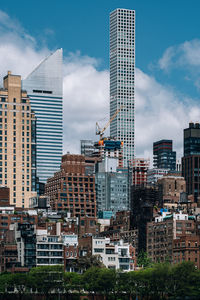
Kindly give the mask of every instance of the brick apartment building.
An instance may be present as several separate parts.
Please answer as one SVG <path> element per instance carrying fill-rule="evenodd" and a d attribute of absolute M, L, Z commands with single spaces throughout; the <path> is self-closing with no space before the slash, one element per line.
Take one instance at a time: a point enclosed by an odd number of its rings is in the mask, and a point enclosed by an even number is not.
<path fill-rule="evenodd" d="M 195 235 L 193 236 L 183 236 L 178 239 L 173 240 L 173 262 L 174 264 L 183 262 L 184 261 L 189 261 L 193 262 L 196 268 L 200 269 L 200 259 L 199 255 L 200 255 L 199 247 L 199 243 L 200 239 L 199 235 Z"/>
<path fill-rule="evenodd" d="M 95 176 L 92 174 L 86 174 L 87 165 L 86 161 L 85 156 L 81 155 L 73 155 L 67 154 L 62 157 L 61 171 L 55 173 L 53 177 L 48 179 L 45 188 L 45 194 L 50 196 L 50 204 L 53 210 L 58 211 L 66 211 L 70 212 L 72 216 L 80 217 L 86 215 L 90 217 L 96 217 L 96 204 L 95 181 Z"/>
<path fill-rule="evenodd" d="M 10 189 L 7 187 L 0 187 L 0 206 L 9 206 L 10 204 Z"/>
<path fill-rule="evenodd" d="M 174 258 L 173 254 L 175 242 L 174 241 L 184 236 L 189 238 L 196 235 L 196 227 L 195 220 L 191 217 L 186 214 L 178 213 L 180 214 L 171 214 L 163 213 L 162 216 L 156 217 L 155 221 L 147 223 L 147 252 L 149 257 L 155 262 L 161 262 L 168 261 L 173 262 Z"/>
<path fill-rule="evenodd" d="M 1 213 L 0 214 L 0 240 L 1 242 L 4 238 L 4 234 L 8 231 L 9 231 L 10 225 L 16 223 L 25 223 L 27 222 L 31 224 L 37 224 L 38 220 L 38 216 L 36 215 L 30 215 L 25 211 L 15 210 L 15 212 L 11 210 L 12 211 L 6 210 L 2 210 L 2 212 L 0 208 Z"/>

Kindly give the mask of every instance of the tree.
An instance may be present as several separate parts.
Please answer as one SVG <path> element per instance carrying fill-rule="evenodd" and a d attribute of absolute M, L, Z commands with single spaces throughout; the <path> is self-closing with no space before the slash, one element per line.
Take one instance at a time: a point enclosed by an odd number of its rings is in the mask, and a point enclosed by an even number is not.
<path fill-rule="evenodd" d="M 171 264 L 167 263 L 158 263 L 160 264 L 156 264 L 151 268 L 150 285 L 151 294 L 153 295 L 155 299 L 165 299 L 168 294 L 170 290 L 169 291 L 171 276 L 172 268 Z"/>
<path fill-rule="evenodd" d="M 116 287 L 116 273 L 115 269 L 113 269 L 101 268 L 98 274 L 99 275 L 98 278 L 99 292 L 104 294 L 105 295 L 109 295 L 112 291 L 112 293 L 115 291 Z"/>
<path fill-rule="evenodd" d="M 83 282 L 84 290 L 92 294 L 93 296 L 93 292 L 95 295 L 98 291 L 99 293 L 99 276 L 100 268 L 96 267 L 91 267 L 91 268 L 87 270 L 83 273 L 82 278 Z"/>
<path fill-rule="evenodd" d="M 9 284 L 14 287 L 17 291 L 20 300 L 21 299 L 22 299 L 24 294 L 25 294 L 29 291 L 28 284 L 28 278 L 27 274 L 21 273 L 18 273 L 14 274 L 10 274 L 10 277 Z"/>
<path fill-rule="evenodd" d="M 59 293 L 64 290 L 63 281 L 63 274 L 64 276 L 63 267 L 61 266 L 44 266 L 40 267 L 32 268 L 28 275 L 28 286 L 39 293 L 44 295 L 46 299 L 50 299 L 50 295 L 52 292 L 54 293 L 58 292 Z"/>
<path fill-rule="evenodd" d="M 82 283 L 82 279 L 81 274 L 76 273 L 72 272 L 66 272 L 64 275 L 64 287 L 65 291 L 76 291 L 76 290 L 80 293 L 81 290 L 83 285 Z"/>
<path fill-rule="evenodd" d="M 131 288 L 130 281 L 130 276 L 131 272 L 124 272 L 120 270 L 116 272 L 116 293 L 118 294 L 129 293 L 131 296 L 131 291 L 129 290 L 131 290 L 130 286 Z"/>
<path fill-rule="evenodd" d="M 77 262 L 74 264 L 76 264 L 76 268 L 81 272 L 82 272 L 92 267 L 96 267 L 100 268 L 104 267 L 103 263 L 100 260 L 100 255 L 86 255 L 88 256 L 83 256 L 78 258 Z"/>
<path fill-rule="evenodd" d="M 200 282 L 199 271 L 196 270 L 194 264 L 191 262 L 183 262 L 172 267 L 172 275 L 171 286 L 172 296 L 177 297 L 181 297 L 181 299 L 185 299 L 183 298 L 186 297 L 199 296 L 200 284 Z"/>
<path fill-rule="evenodd" d="M 0 296 L 1 294 L 3 298 L 1 299 L 4 299 L 4 294 L 8 293 L 7 292 L 7 288 L 8 288 L 13 285 L 11 285 L 11 280 L 12 274 L 6 273 L 2 274 L 0 274 Z"/>
<path fill-rule="evenodd" d="M 142 250 L 139 254 L 137 260 L 137 265 L 140 267 L 147 268 L 152 266 L 153 264 L 151 260 L 148 256 L 147 253 Z"/>

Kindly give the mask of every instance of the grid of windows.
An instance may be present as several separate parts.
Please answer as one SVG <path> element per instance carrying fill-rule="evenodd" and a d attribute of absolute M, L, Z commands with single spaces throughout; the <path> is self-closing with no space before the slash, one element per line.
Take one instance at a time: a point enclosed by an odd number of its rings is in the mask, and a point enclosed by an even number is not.
<path fill-rule="evenodd" d="M 62 49 L 59 49 L 44 60 L 23 82 L 23 86 L 27 91 L 30 98 L 31 106 L 35 113 L 37 119 L 36 134 L 37 147 L 36 158 L 37 174 L 40 182 L 46 183 L 47 179 L 53 176 L 55 171 L 59 169 L 61 161 L 62 151 L 63 125 L 62 88 Z"/>
<path fill-rule="evenodd" d="M 120 109 L 119 113 L 111 123 L 110 128 L 110 134 L 117 139 L 123 141 L 124 144 L 123 149 L 123 162 L 125 167 L 128 166 L 128 162 L 134 158 L 134 84 L 135 62 L 135 11 L 124 9 L 117 9 L 111 13 L 110 18 L 110 116 L 112 117 L 116 111 Z"/>

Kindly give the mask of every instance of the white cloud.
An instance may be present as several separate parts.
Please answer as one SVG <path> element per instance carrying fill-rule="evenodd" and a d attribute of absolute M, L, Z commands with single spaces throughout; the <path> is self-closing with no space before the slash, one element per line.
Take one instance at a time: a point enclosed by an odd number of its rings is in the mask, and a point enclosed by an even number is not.
<path fill-rule="evenodd" d="M 109 109 L 109 76 L 108 71 L 98 71 L 95 67 L 98 61 L 87 57 L 81 57 L 79 53 L 78 56 L 70 56 L 70 62 L 64 62 L 64 136 L 64 150 L 76 152 L 80 149 L 80 139 L 95 139 L 95 127 L 96 121 L 98 121 L 105 117 Z"/>
<path fill-rule="evenodd" d="M 176 92 L 168 86 L 160 85 L 153 77 L 149 76 L 137 68 L 136 75 L 136 142 L 135 140 L 136 148 L 136 156 L 147 155 L 152 157 L 152 146 L 153 142 L 162 139 L 172 139 L 174 142 L 174 150 L 176 150 L 179 158 L 182 156 L 183 139 L 183 129 L 187 127 L 190 121 L 196 121 L 200 120 L 200 108 L 193 100 L 185 97 Z"/>
<path fill-rule="evenodd" d="M 64 59 L 64 78 L 63 82 L 64 116 L 64 152 L 69 151 L 72 153 L 79 153 L 80 139 L 95 139 L 95 122 L 101 120 L 100 126 L 104 126 L 109 117 L 109 74 L 108 70 L 98 71 L 99 60 L 86 56 L 81 56 L 80 52 L 68 54 Z M 183 129 L 187 126 L 189 121 L 195 121 L 200 119 L 200 110 L 193 100 L 180 95 L 168 86 L 161 85 L 152 77 L 137 69 L 136 72 L 136 94 L 135 98 L 136 104 L 136 152 L 137 156 L 152 157 L 152 145 L 154 141 L 165 138 L 174 140 L 174 145 L 180 156 L 182 154 L 183 134 Z M 16 30 L 9 22 L 11 21 L 8 16 L 0 11 L 0 55 L 1 75 L 5 75 L 9 69 L 16 74 L 20 74 L 24 77 L 46 56 L 50 53 L 50 50 L 44 47 L 38 50 L 35 40 L 18 25 Z M 164 70 L 170 65 L 174 58 L 173 48 L 167 51 L 161 65 Z M 187 42 L 182 45 L 185 50 L 181 52 L 186 54 L 191 50 Z M 198 40 L 192 44 L 196 46 L 196 62 L 198 62 Z M 192 58 L 187 54 L 187 59 L 192 65 Z"/>
<path fill-rule="evenodd" d="M 181 68 L 179 67 L 186 68 L 192 68 L 192 69 L 200 66 L 200 40 L 198 39 L 194 39 L 190 41 L 185 41 L 185 42 L 178 45 L 172 46 L 166 49 L 163 55 L 160 59 L 158 63 L 161 70 L 168 71 L 175 68 Z"/>

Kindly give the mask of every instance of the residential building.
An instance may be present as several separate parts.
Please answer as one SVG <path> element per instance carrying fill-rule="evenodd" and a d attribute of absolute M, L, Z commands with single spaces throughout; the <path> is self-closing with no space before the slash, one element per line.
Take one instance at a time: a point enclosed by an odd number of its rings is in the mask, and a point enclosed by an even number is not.
<path fill-rule="evenodd" d="M 37 234 L 36 253 L 36 264 L 37 266 L 50 265 L 62 265 L 64 264 L 63 257 L 63 244 L 62 239 L 60 235 L 47 235 L 47 230 L 37 230 Z"/>
<path fill-rule="evenodd" d="M 135 260 L 135 253 L 132 246 L 130 244 L 126 243 L 125 243 L 121 240 L 118 242 L 114 243 L 110 242 L 110 238 L 94 237 L 92 239 L 92 255 L 99 255 L 100 257 L 101 262 L 105 265 L 106 268 L 113 269 L 120 269 L 124 271 L 127 271 L 134 270 Z"/>
<path fill-rule="evenodd" d="M 186 235 L 184 236 L 183 236 L 173 240 L 173 247 L 172 251 L 173 255 L 173 264 L 181 263 L 181 262 L 185 261 L 189 261 L 194 263 L 196 269 L 200 269 L 200 254 L 199 247 L 200 243 L 199 239 L 199 235 L 189 236 L 191 235 Z"/>
<path fill-rule="evenodd" d="M 14 230 L 10 230 L 8 231 L 7 231 L 4 237 L 3 241 L 0 242 L 0 273 L 7 272 L 17 273 L 22 272 L 28 272 L 30 268 L 26 267 L 22 267 L 18 259 L 17 244 L 15 238 L 15 234 Z"/>
<path fill-rule="evenodd" d="M 52 209 L 56 211 L 64 211 L 70 212 L 72 216 L 78 217 L 87 215 L 91 217 L 96 217 L 96 202 L 95 181 L 95 177 L 93 174 L 89 175 L 85 175 L 86 166 L 85 157 L 82 155 L 75 155 L 67 154 L 62 157 L 61 171 L 55 173 L 53 177 L 48 179 L 45 188 L 45 194 L 50 197 L 50 204 Z"/>
<path fill-rule="evenodd" d="M 64 270 L 66 270 L 68 272 L 75 272 L 76 270 L 74 262 L 77 260 L 78 256 L 78 236 L 74 234 L 70 234 L 66 235 L 62 235 L 62 237 L 64 248 Z"/>
<path fill-rule="evenodd" d="M 130 271 L 135 269 L 136 265 L 135 249 L 130 243 L 125 243 L 121 240 L 115 242 L 111 242 L 110 239 L 111 238 L 92 236 L 86 236 L 79 239 L 79 257 L 85 256 L 96 255 L 98 256 L 100 261 L 104 264 L 106 268 L 113 269 L 120 269 L 124 271 Z"/>
<path fill-rule="evenodd" d="M 55 171 L 59 170 L 61 161 L 63 140 L 63 117 L 62 84 L 62 49 L 58 49 L 42 61 L 27 77 L 23 82 L 23 87 L 27 92 L 30 99 L 31 106 L 35 113 L 37 120 L 36 139 L 37 137 L 37 153 L 36 157 L 37 175 L 39 178 L 39 182 L 46 183 L 48 177 L 52 177 Z"/>
<path fill-rule="evenodd" d="M 182 237 L 187 236 L 189 239 L 196 235 L 195 221 L 193 216 L 189 216 L 188 214 L 178 213 L 174 213 L 172 214 L 164 212 L 163 211 L 162 215 L 155 218 L 155 221 L 149 222 L 147 225 L 147 253 L 150 258 L 155 262 L 162 262 L 167 261 L 172 262 L 176 259 L 173 256 L 173 252 L 176 252 L 176 245 L 177 239 L 180 239 Z"/>
<path fill-rule="evenodd" d="M 161 141 L 154 142 L 153 145 L 153 164 L 154 168 L 163 169 L 176 170 L 176 153 L 177 152 L 173 151 L 173 144 L 172 140 L 159 140 Z"/>
<path fill-rule="evenodd" d="M 3 80 L 3 88 L 0 89 L 0 185 L 7 186 L 10 190 L 10 204 L 19 207 L 28 207 L 30 197 L 36 195 L 36 168 L 35 159 L 36 151 L 35 128 L 35 124 L 36 120 L 26 92 L 22 90 L 21 83 L 21 76 L 17 75 L 12 75 L 10 70 Z"/>
<path fill-rule="evenodd" d="M 0 241 L 2 241 L 3 240 L 6 233 L 7 232 L 9 231 L 10 225 L 17 223 L 24 223 L 37 224 L 38 218 L 37 214 L 33 215 L 31 215 L 26 211 L 14 210 L 14 207 L 10 206 L 11 207 L 0 207 Z"/>
<path fill-rule="evenodd" d="M 15 223 L 14 226 L 15 235 L 15 239 L 17 244 L 18 262 L 20 262 L 21 266 L 24 267 L 31 268 L 36 266 L 36 225 L 35 225 L 28 223 Z"/>
<path fill-rule="evenodd" d="M 150 159 L 139 158 L 135 158 L 131 164 L 132 166 L 132 181 L 133 185 L 139 185 L 146 184 L 147 182 L 147 172 L 150 166 Z"/>
<path fill-rule="evenodd" d="M 193 194 L 195 202 L 197 203 L 200 195 L 200 127 L 199 123 L 193 124 L 195 123 L 189 123 L 189 127 L 185 129 L 184 130 L 184 155 L 182 158 L 182 176 L 185 178 L 186 182 L 186 191 L 188 195 Z"/>
<path fill-rule="evenodd" d="M 123 142 L 123 166 L 128 167 L 130 161 L 134 159 L 134 97 L 135 71 L 135 10 L 121 9 L 119 8 L 110 13 L 110 115 L 111 119 L 118 111 L 117 115 L 110 125 L 110 136 L 122 142 Z"/>

